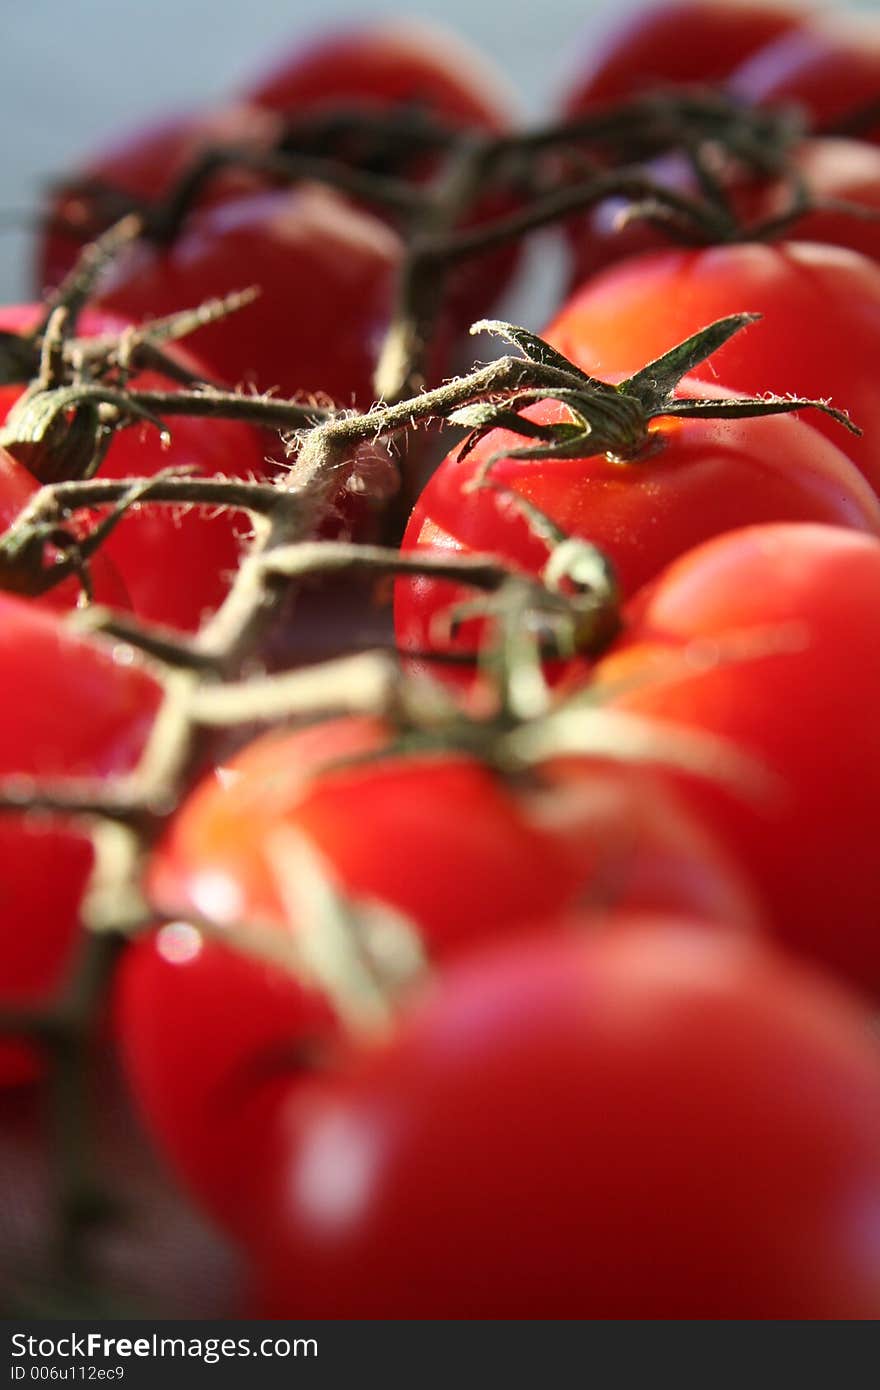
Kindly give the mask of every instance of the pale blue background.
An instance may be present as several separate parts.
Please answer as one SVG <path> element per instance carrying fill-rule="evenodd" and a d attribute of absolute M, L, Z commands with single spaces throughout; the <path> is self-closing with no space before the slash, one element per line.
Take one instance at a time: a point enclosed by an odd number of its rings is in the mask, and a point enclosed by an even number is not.
<path fill-rule="evenodd" d="M 116 132 L 154 114 L 220 98 L 298 36 L 346 19 L 399 13 L 424 17 L 447 24 L 493 57 L 517 89 L 527 113 L 537 117 L 573 61 L 595 11 L 618 12 L 632 0 L 450 0 L 385 7 L 372 0 L 118 0 L 3 0 L 0 58 L 0 227 L 12 214 L 35 206 L 40 179 L 65 169 Z M 17 298 L 27 291 L 28 235 L 7 229 L 0 231 L 0 298 Z M 862 8 L 879 8 L 880 0 L 862 0 Z"/>

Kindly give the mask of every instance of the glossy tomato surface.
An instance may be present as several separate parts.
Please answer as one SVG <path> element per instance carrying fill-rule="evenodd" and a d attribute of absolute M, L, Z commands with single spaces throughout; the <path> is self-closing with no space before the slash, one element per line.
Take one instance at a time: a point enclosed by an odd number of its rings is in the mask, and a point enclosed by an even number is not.
<path fill-rule="evenodd" d="M 568 357 L 589 372 L 614 380 L 634 372 L 707 324 L 734 312 L 761 313 L 762 320 L 735 336 L 692 374 L 747 394 L 778 393 L 824 399 L 848 413 L 864 434 L 857 439 L 829 418 L 813 412 L 809 422 L 852 458 L 876 491 L 880 488 L 880 397 L 874 388 L 875 366 L 880 350 L 880 266 L 853 251 L 806 242 L 783 242 L 777 245 L 748 243 L 693 250 L 670 250 L 636 257 L 604 271 L 569 298 L 544 335 Z"/>
<path fill-rule="evenodd" d="M 69 777 L 103 778 L 132 769 L 141 753 L 159 701 L 159 688 L 143 671 L 129 663 L 125 650 L 91 644 L 67 632 L 58 617 L 27 601 L 0 594 L 0 665 L 7 711 L 0 727 L 0 777 L 24 776 L 51 782 Z M 0 816 L 0 858 L 3 868 L 0 890 L 0 930 L 4 963 L 0 993 L 7 1004 L 37 1004 L 62 982 L 79 938 L 79 905 L 92 860 L 91 846 L 79 830 L 47 817 Z M 0 1082 L 27 1078 L 33 1072 L 33 1055 L 21 1045 L 4 1042 L 0 1048 Z"/>
<path fill-rule="evenodd" d="M 102 546 L 95 570 L 97 600 L 132 609 L 139 618 L 192 631 L 223 600 L 239 562 L 243 538 L 249 532 L 249 520 L 239 513 L 140 505 L 125 517 Z M 165 444 L 156 428 L 145 424 L 119 431 L 100 467 L 100 477 L 110 479 L 150 477 L 166 467 L 186 467 L 205 477 L 223 474 L 238 478 L 265 477 L 269 471 L 265 459 L 269 437 L 232 421 L 176 416 L 169 420 L 170 442 Z M 77 330 L 86 338 L 124 331 L 130 321 L 101 311 L 88 310 L 81 316 Z M 0 330 L 26 331 L 38 324 L 41 312 L 37 305 L 0 308 Z M 172 381 L 155 372 L 143 372 L 131 380 L 132 390 L 165 391 L 177 389 Z M 204 377 L 210 370 L 186 350 L 174 345 L 165 351 L 180 365 Z M 25 387 L 21 384 L 0 386 L 0 420 L 4 421 Z M 36 468 L 40 459 L 22 456 Z M 73 589 L 64 585 L 68 603 Z"/>
<path fill-rule="evenodd" d="M 609 561 L 625 597 L 656 577 L 667 564 L 703 540 L 746 524 L 775 520 L 811 520 L 849 526 L 880 536 L 880 503 L 850 460 L 807 423 L 807 413 L 800 420 L 782 416 L 729 421 L 658 419 L 651 427 L 652 449 L 629 462 L 613 462 L 603 455 L 579 459 L 519 460 L 502 456 L 527 442 L 510 431 L 492 430 L 461 463 L 454 449 L 431 479 L 413 511 L 403 542 L 404 550 L 495 554 L 513 567 L 539 576 L 550 558 L 550 548 L 515 505 L 518 497 L 535 506 L 565 534 L 594 542 Z M 398 643 L 404 651 L 476 651 L 486 626 L 475 620 L 453 627 L 454 607 L 474 598 L 473 592 L 448 582 L 422 577 L 396 581 L 395 616 Z M 570 418 L 564 407 L 548 401 L 529 408 L 530 418 L 553 422 Z M 720 399 L 729 392 L 685 378 L 678 395 Z M 468 490 L 482 467 L 497 454 L 502 454 L 489 475 L 494 486 Z"/>
<path fill-rule="evenodd" d="M 750 103 L 765 105 L 793 104 L 801 109 L 812 131 L 829 133 L 855 133 L 862 139 L 880 142 L 880 118 L 877 114 L 877 103 L 880 98 L 880 24 L 876 15 L 830 12 L 818 20 L 783 35 L 748 59 L 730 78 L 732 91 Z M 873 112 L 869 120 L 856 119 L 864 112 Z"/>
<path fill-rule="evenodd" d="M 655 719 L 661 727 L 682 725 L 721 736 L 757 759 L 772 779 L 765 787 L 737 796 L 705 779 L 675 778 L 691 805 L 749 868 L 763 896 L 773 930 L 789 946 L 840 972 L 868 993 L 880 989 L 880 935 L 876 908 L 880 891 L 880 859 L 876 854 L 875 810 L 880 789 L 880 736 L 874 710 L 880 694 L 880 648 L 876 640 L 876 614 L 880 596 L 880 545 L 876 538 L 832 527 L 792 524 L 748 528 L 716 539 L 684 556 L 635 599 L 627 615 L 623 640 L 596 669 L 597 694 L 607 691 L 613 703 Z"/>
<path fill-rule="evenodd" d="M 563 110 L 572 116 L 599 104 L 619 101 L 643 92 L 679 84 L 708 84 L 721 82 L 739 64 L 779 36 L 799 29 L 805 18 L 803 10 L 793 5 L 744 3 L 734 0 L 659 0 L 651 5 L 630 6 L 610 25 L 606 17 L 596 21 L 563 101 Z"/>
<path fill-rule="evenodd" d="M 749 930 L 758 922 L 747 883 L 723 853 L 645 774 L 603 763 L 560 762 L 547 769 L 545 784 L 520 797 L 472 760 L 455 754 L 417 755 L 345 769 L 321 765 L 377 751 L 388 733 L 366 720 L 345 720 L 259 740 L 198 789 L 182 807 L 159 851 L 153 872 L 153 900 L 181 920 L 133 945 L 125 955 L 117 998 L 118 1029 L 130 1084 L 156 1142 L 188 1186 L 224 1225 L 240 1234 L 252 1208 L 239 1193 L 242 1133 L 258 1146 L 279 1089 L 325 1061 L 340 1032 L 334 1001 L 273 964 L 241 953 L 273 936 L 296 941 L 312 926 L 295 899 L 296 836 L 321 855 L 337 887 L 357 904 L 403 913 L 429 956 L 440 965 L 490 936 L 506 936 L 578 902 L 602 920 L 613 906 L 687 912 L 697 919 Z M 191 908 L 237 935 L 237 947 L 201 938 L 185 918 Z"/>
<path fill-rule="evenodd" d="M 609 934 L 570 929 L 491 949 L 452 968 L 402 1022 L 390 1042 L 291 1092 L 271 1158 L 259 1175 L 265 1228 L 253 1244 L 263 1312 L 273 1317 L 874 1318 L 880 1308 L 880 1262 L 869 1219 L 880 1197 L 880 1060 L 867 1015 L 822 982 L 741 939 L 695 931 L 683 919 L 649 922 L 621 917 Z"/>
<path fill-rule="evenodd" d="M 401 244 L 393 232 L 377 219 L 357 210 L 329 190 L 310 185 L 297 190 L 259 193 L 195 212 L 170 248 L 136 245 L 115 265 L 98 300 L 104 309 L 136 319 L 166 314 L 253 286 L 260 290 L 255 301 L 223 320 L 198 330 L 191 337 L 192 347 L 213 374 L 232 384 L 246 384 L 287 396 L 314 397 L 367 407 L 373 402 L 372 376 L 383 334 L 388 323 Z"/>

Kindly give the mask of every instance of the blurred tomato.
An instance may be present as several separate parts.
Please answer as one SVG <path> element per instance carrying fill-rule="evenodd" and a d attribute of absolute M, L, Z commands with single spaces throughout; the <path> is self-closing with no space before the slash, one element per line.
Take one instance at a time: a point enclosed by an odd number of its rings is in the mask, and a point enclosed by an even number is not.
<path fill-rule="evenodd" d="M 788 32 L 798 32 L 806 17 L 803 9 L 787 4 L 756 4 L 741 0 L 657 0 L 653 5 L 630 7 L 610 25 L 606 14 L 593 28 L 560 106 L 571 117 L 602 103 L 616 102 L 650 90 L 682 84 L 709 84 L 722 82 L 735 67 L 767 44 Z"/>
<path fill-rule="evenodd" d="M 388 733 L 371 721 L 350 719 L 260 739 L 194 792 L 174 820 L 153 865 L 153 899 L 181 920 L 128 948 L 116 1000 L 120 1035 L 129 1081 L 154 1137 L 189 1187 L 225 1225 L 240 1233 L 250 1220 L 250 1199 L 241 1194 L 243 1135 L 253 1151 L 261 1144 L 277 1098 L 292 1077 L 325 1064 L 340 1031 L 335 1001 L 271 961 L 249 957 L 266 935 L 295 943 L 313 926 L 296 896 L 298 836 L 321 856 L 338 888 L 368 914 L 372 905 L 409 923 L 429 957 L 443 963 L 492 935 L 510 935 L 530 922 L 582 901 L 600 917 L 613 906 L 688 912 L 699 920 L 750 928 L 757 922 L 749 892 L 735 867 L 645 774 L 597 761 L 560 760 L 529 795 L 518 794 L 470 757 L 438 751 L 322 769 L 323 764 L 379 753 Z M 190 909 L 216 923 L 221 939 L 202 937 L 185 919 Z M 371 943 L 391 960 L 396 949 L 385 922 Z M 222 942 L 223 929 L 236 931 L 236 943 Z"/>
<path fill-rule="evenodd" d="M 279 1118 L 276 1146 L 248 1180 L 259 1191 L 264 1226 L 253 1242 L 263 1313 L 271 1317 L 594 1318 L 874 1318 L 880 1310 L 880 1262 L 869 1219 L 880 1197 L 879 1057 L 868 1016 L 827 985 L 741 939 L 695 931 L 685 917 L 654 921 L 620 916 L 600 935 L 586 922 L 517 943 L 498 943 L 439 978 L 385 1046 L 353 1056 L 347 1066 L 293 1089 Z"/>
<path fill-rule="evenodd" d="M 795 104 L 803 110 L 812 131 L 847 133 L 851 118 L 870 110 L 873 115 L 854 129 L 860 138 L 878 143 L 880 137 L 880 28 L 876 15 L 841 14 L 835 10 L 775 40 L 752 56 L 730 77 L 731 91 L 751 103 L 766 105 Z"/>
<path fill-rule="evenodd" d="M 94 644 L 70 634 L 55 616 L 26 601 L 0 594 L 0 666 L 5 699 L 5 715 L 0 728 L 0 776 L 32 778 L 51 783 L 69 778 L 100 778 L 131 770 L 142 752 L 160 698 L 159 688 L 139 667 L 131 665 L 128 649 Z M 79 908 L 92 860 L 92 848 L 82 831 L 54 817 L 0 815 L 0 932 L 4 964 L 0 997 L 6 1005 L 38 1005 L 63 982 L 80 937 Z M 32 1050 L 14 1041 L 0 1045 L 0 1083 L 27 1079 L 35 1070 Z"/>
<path fill-rule="evenodd" d="M 775 781 L 760 792 L 739 796 L 708 779 L 669 774 L 692 808 L 748 866 L 762 894 L 773 931 L 790 947 L 811 957 L 871 994 L 880 989 L 880 934 L 877 929 L 880 859 L 876 853 L 875 810 L 880 790 L 880 734 L 875 712 L 880 693 L 880 650 L 874 634 L 880 594 L 880 542 L 874 537 L 829 526 L 781 524 L 748 528 L 715 539 L 685 555 L 632 601 L 620 642 L 597 667 L 595 696 L 657 720 L 659 741 L 665 728 L 682 725 L 724 738 L 758 760 Z"/>

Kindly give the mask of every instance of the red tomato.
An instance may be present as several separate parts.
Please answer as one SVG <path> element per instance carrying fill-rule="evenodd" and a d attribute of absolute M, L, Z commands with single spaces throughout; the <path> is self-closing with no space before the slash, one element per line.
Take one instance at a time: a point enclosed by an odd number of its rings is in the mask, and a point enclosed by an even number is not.
<path fill-rule="evenodd" d="M 357 210 L 330 191 L 309 184 L 294 192 L 270 191 L 195 211 L 172 246 L 165 249 L 145 244 L 134 246 L 118 261 L 101 290 L 99 302 L 103 308 L 136 319 L 169 313 L 256 284 L 261 291 L 256 301 L 222 321 L 196 331 L 190 341 L 210 372 L 230 382 L 254 384 L 261 390 L 276 389 L 281 396 L 310 395 L 369 406 L 373 400 L 372 376 L 381 339 L 388 323 L 401 245 L 394 233 L 376 218 Z"/>
<path fill-rule="evenodd" d="M 791 171 L 801 177 L 815 201 L 844 201 L 880 215 L 880 151 L 862 141 L 826 138 L 806 139 L 789 154 Z M 588 215 L 568 225 L 572 267 L 570 284 L 572 289 L 606 266 L 624 258 L 677 244 L 676 233 L 641 219 L 626 223 L 621 221 L 630 203 L 619 197 L 598 204 Z M 880 232 L 876 216 L 861 217 L 857 213 L 819 208 L 785 227 L 784 236 L 845 247 L 880 260 Z M 743 181 L 739 175 L 732 175 L 727 189 L 742 227 L 750 228 L 787 214 L 792 204 L 792 189 L 786 178 Z M 694 196 L 698 193 L 695 176 L 687 160 L 677 155 L 652 161 L 647 167 L 652 180 L 676 193 Z"/>
<path fill-rule="evenodd" d="M 852 251 L 810 243 L 784 242 L 776 246 L 748 243 L 685 251 L 671 250 L 633 258 L 606 270 L 574 295 L 553 321 L 544 336 L 579 366 L 612 381 L 639 369 L 708 323 L 734 312 L 758 312 L 763 321 L 736 335 L 693 374 L 748 394 L 771 392 L 825 399 L 847 411 L 864 432 L 860 439 L 848 434 L 835 421 L 816 413 L 810 422 L 850 456 L 876 490 L 880 489 L 880 397 L 875 388 L 876 361 L 880 346 L 880 267 Z"/>
<path fill-rule="evenodd" d="M 784 4 L 757 4 L 733 0 L 662 0 L 647 7 L 631 9 L 609 27 L 605 16 L 605 32 L 590 33 L 590 42 L 579 60 L 576 76 L 563 98 L 562 109 L 571 117 L 598 104 L 619 101 L 648 90 L 675 85 L 719 83 L 742 62 L 782 34 L 797 32 L 806 19 L 803 10 Z"/>
<path fill-rule="evenodd" d="M 693 856 L 671 810 L 655 815 L 650 790 L 623 768 L 594 769 L 595 793 L 568 770 L 549 771 L 545 796 L 516 796 L 491 771 L 463 753 L 396 755 L 319 772 L 324 764 L 378 752 L 387 742 L 388 732 L 370 720 L 333 721 L 304 731 L 269 735 L 242 751 L 224 770 L 198 787 L 172 823 L 153 868 L 157 900 L 170 911 L 184 914 L 188 905 L 218 922 L 259 921 L 291 926 L 280 861 L 270 842 L 279 827 L 292 827 L 326 858 L 346 893 L 392 905 L 420 927 L 430 951 L 442 954 L 469 942 L 477 930 L 490 931 L 550 913 L 585 893 L 604 853 L 633 842 L 621 829 L 630 821 L 646 856 L 659 851 L 686 864 Z M 741 891 L 732 895 L 722 873 L 713 912 L 725 919 L 744 920 Z M 635 860 L 617 880 L 617 894 L 638 893 L 639 865 Z M 685 868 L 677 894 L 693 910 L 692 888 Z M 551 788 L 568 787 L 559 815 L 554 814 Z"/>
<path fill-rule="evenodd" d="M 420 932 L 429 955 L 445 961 L 488 935 L 506 933 L 579 901 L 599 911 L 615 903 L 648 910 L 686 910 L 699 920 L 754 926 L 749 892 L 721 853 L 644 775 L 609 765 L 564 763 L 548 771 L 544 793 L 517 797 L 487 770 L 463 755 L 423 754 L 319 773 L 322 763 L 376 750 L 388 737 L 378 724 L 352 719 L 261 739 L 193 794 L 173 822 L 153 869 L 153 893 L 160 906 L 184 919 L 190 905 L 222 926 L 244 922 L 295 935 L 303 928 L 286 898 L 284 834 L 298 833 L 323 855 L 343 890 L 362 902 L 378 902 L 406 915 Z M 215 942 L 202 942 L 185 921 L 131 947 L 123 965 L 118 1002 L 119 1031 L 130 1085 L 157 1141 L 192 1190 L 223 1223 L 241 1232 L 249 1215 L 241 1191 L 240 1135 L 261 1143 L 263 1121 L 285 1079 L 334 1041 L 338 1027 L 329 1004 L 277 968 L 258 964 Z"/>
<path fill-rule="evenodd" d="M 12 523 L 38 490 L 39 486 L 31 474 L 4 449 L 0 448 L 0 534 Z M 130 607 L 127 593 L 112 563 L 99 552 L 90 563 L 90 578 L 95 602 L 123 609 Z M 48 590 L 38 601 L 51 608 L 64 610 L 77 606 L 84 591 L 78 579 L 70 577 Z"/>
<path fill-rule="evenodd" d="M 361 106 L 375 110 L 401 106 L 425 109 L 463 126 L 502 131 L 511 123 L 514 99 L 494 68 L 457 36 L 427 22 L 395 19 L 329 34 L 295 47 L 241 93 L 243 100 L 263 108 L 289 113 Z"/>
<path fill-rule="evenodd" d="M 402 105 L 418 107 L 460 127 L 500 132 L 510 127 L 513 100 L 491 67 L 455 37 L 426 23 L 397 21 L 337 32 L 293 49 L 269 74 L 257 80 L 241 103 L 205 113 L 176 117 L 132 134 L 90 161 L 82 173 L 135 198 L 153 200 L 166 194 L 189 164 L 206 149 L 221 144 L 250 145 L 269 150 L 281 136 L 284 120 L 337 108 L 374 111 Z M 39 247 L 37 274 L 40 287 L 56 285 L 72 264 L 83 242 L 114 221 L 112 205 L 104 211 L 86 192 L 60 192 L 49 211 L 58 224 L 49 227 Z M 519 258 L 514 245 L 467 264 L 452 277 L 450 308 L 457 320 L 468 323 L 488 309 L 509 280 Z M 201 205 L 223 201 L 254 186 L 255 179 L 239 170 L 207 183 Z M 475 221 L 509 211 L 509 200 L 494 194 L 480 205 Z M 403 171 L 418 177 L 437 167 L 434 160 Z M 83 231 L 80 237 L 64 231 L 64 221 Z"/>
<path fill-rule="evenodd" d="M 875 17 L 834 12 L 782 36 L 747 60 L 732 76 L 729 83 L 735 93 L 751 103 L 768 105 L 797 104 L 803 108 L 813 130 L 845 128 L 848 119 L 871 106 L 875 118 L 857 132 L 860 138 L 880 142 L 880 120 L 875 109 L 880 96 L 880 28 Z"/>
<path fill-rule="evenodd" d="M 48 780 L 79 776 L 101 777 L 132 769 L 140 756 L 159 700 L 158 686 L 141 670 L 124 662 L 125 651 L 93 644 L 70 634 L 54 615 L 20 599 L 0 594 L 0 663 L 7 706 L 0 732 L 0 776 L 24 775 Z M 1 991 L 3 1004 L 37 1003 L 62 982 L 79 937 L 79 904 L 92 859 L 91 845 L 78 832 L 37 816 L 26 818 L 5 813 L 0 818 L 0 857 L 3 867 L 0 901 L 0 929 L 4 966 Z M 33 1055 L 19 1043 L 4 1043 L 0 1049 L 0 1082 L 18 1081 L 33 1073 Z"/>
<path fill-rule="evenodd" d="M 876 907 L 880 896 L 880 863 L 876 842 L 876 809 L 880 788 L 880 736 L 876 714 L 880 691 L 880 647 L 876 639 L 876 616 L 880 602 L 880 543 L 876 538 L 833 527 L 791 524 L 749 528 L 718 538 L 684 556 L 632 602 L 622 641 L 596 669 L 597 695 L 607 688 L 613 702 L 667 724 L 691 726 L 729 740 L 759 760 L 778 780 L 777 791 L 760 798 L 736 798 L 708 780 L 672 775 L 702 819 L 739 855 L 760 888 L 774 931 L 785 943 L 840 972 L 868 992 L 880 989 L 880 937 Z"/>
<path fill-rule="evenodd" d="M 659 419 L 650 428 L 656 451 L 628 462 L 612 462 L 602 455 L 573 460 L 499 460 L 490 474 L 497 484 L 533 504 L 568 535 L 592 541 L 610 561 L 623 594 L 629 596 L 680 555 L 707 538 L 752 522 L 778 520 L 816 520 L 880 534 L 880 503 L 851 462 L 803 420 L 780 416 L 730 421 Z M 511 432 L 496 430 L 485 436 L 461 463 L 453 449 L 429 482 L 413 511 L 403 542 L 403 550 L 495 554 L 517 569 L 539 575 L 551 554 L 547 543 L 535 535 L 509 495 L 489 488 L 468 492 L 468 485 L 489 458 L 526 442 Z M 476 651 L 484 637 L 485 623 L 471 619 L 450 635 L 452 608 L 473 599 L 473 591 L 447 582 L 422 577 L 396 582 L 395 617 L 398 642 L 403 651 Z M 555 421 L 570 418 L 565 408 L 547 400 L 527 410 L 532 419 Z M 678 395 L 723 398 L 728 392 L 685 378 Z"/>
<path fill-rule="evenodd" d="M 792 225 L 791 234 L 801 241 L 821 242 L 850 248 L 876 260 L 880 258 L 880 149 L 861 141 L 826 138 L 806 140 L 792 154 L 792 165 L 816 200 L 849 202 L 873 212 L 876 216 L 863 218 L 847 212 L 821 209 L 808 213 Z M 750 191 L 748 210 L 751 221 L 758 222 L 785 214 L 790 206 L 791 196 L 782 180 L 756 186 Z"/>
<path fill-rule="evenodd" d="M 130 607 L 142 619 L 190 630 L 196 629 L 207 612 L 213 611 L 222 602 L 238 564 L 243 536 L 247 534 L 248 521 L 239 514 L 191 510 L 178 516 L 172 508 L 142 505 L 125 518 L 101 548 L 96 577 L 104 575 L 95 597 L 116 606 Z M 166 446 L 153 426 L 133 427 L 119 432 L 100 468 L 101 478 L 150 477 L 165 467 L 195 467 L 203 476 L 266 477 L 264 437 L 247 427 L 231 421 L 176 417 L 169 421 L 172 441 Z M 80 318 L 78 330 L 85 338 L 123 331 L 129 321 L 89 309 Z M 39 322 L 41 307 L 31 305 L 0 308 L 0 330 L 25 332 Z M 146 391 L 175 389 L 175 384 L 160 374 L 146 371 L 132 380 L 132 388 Z M 188 352 L 175 345 L 165 350 L 181 365 L 203 376 L 210 370 Z M 0 421 L 4 421 L 24 388 L 19 384 L 0 386 Z M 65 584 L 68 603 L 76 590 Z"/>
<path fill-rule="evenodd" d="M 47 224 L 35 247 L 35 284 L 40 294 L 58 285 L 76 261 L 84 243 L 100 234 L 128 209 L 126 198 L 150 202 L 165 196 L 188 167 L 209 148 L 225 145 L 271 148 L 279 133 L 280 122 L 272 113 L 241 104 L 204 112 L 173 115 L 114 141 L 113 145 L 91 158 L 74 177 L 73 182 L 91 180 L 124 196 L 115 204 L 92 196 L 85 187 L 68 192 L 61 181 L 47 209 Z M 221 201 L 254 186 L 254 179 L 240 170 L 230 170 L 206 183 L 201 202 Z"/>
<path fill-rule="evenodd" d="M 246 1230 L 253 1218 L 249 1185 L 242 1178 L 252 1167 L 275 1110 L 295 1076 L 323 1063 L 340 1029 L 327 1000 L 278 968 L 263 965 L 225 946 L 206 941 L 187 923 L 178 921 L 140 939 L 126 949 L 114 987 L 114 1019 L 127 1081 L 150 1135 L 178 1178 L 200 1204 L 232 1231 Z"/>
<path fill-rule="evenodd" d="M 293 1091 L 279 1119 L 275 1151 L 247 1180 L 260 1191 L 264 1228 L 254 1243 L 264 1316 L 279 1317 L 871 1319 L 880 1312 L 880 1260 L 871 1220 L 880 1196 L 880 1059 L 867 1016 L 842 995 L 745 940 L 693 930 L 685 918 L 650 922 L 622 916 L 607 935 L 572 930 L 493 947 L 452 969 L 402 1022 L 390 1042 Z"/>

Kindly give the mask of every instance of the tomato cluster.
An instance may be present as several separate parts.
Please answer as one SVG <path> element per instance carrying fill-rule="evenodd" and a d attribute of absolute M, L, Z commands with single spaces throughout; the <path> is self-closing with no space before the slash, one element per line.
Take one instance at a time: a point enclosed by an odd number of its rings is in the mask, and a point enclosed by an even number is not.
<path fill-rule="evenodd" d="M 69 1120 L 74 1080 L 109 1056 L 167 1174 L 240 1250 L 248 1284 L 240 1308 L 272 1318 L 873 1318 L 880 1315 L 880 1056 L 872 1015 L 880 995 L 880 643 L 880 309 L 879 26 L 739 0 L 661 0 L 593 39 L 545 132 L 521 134 L 497 80 L 454 42 L 413 25 L 372 25 L 297 49 L 226 105 L 137 132 L 57 186 L 37 255 L 39 304 L 0 309 L 0 664 L 9 698 L 0 737 L 1 1088 L 53 1095 Z M 510 355 L 444 383 L 470 319 L 491 309 L 516 267 L 521 235 L 556 220 L 577 281 L 542 333 L 485 322 Z M 57 1204 L 70 1268 L 100 1211 L 67 1188 Z M 58 1188 L 79 1179 L 87 1146 L 66 1124 L 76 1161 L 59 1163 Z"/>

